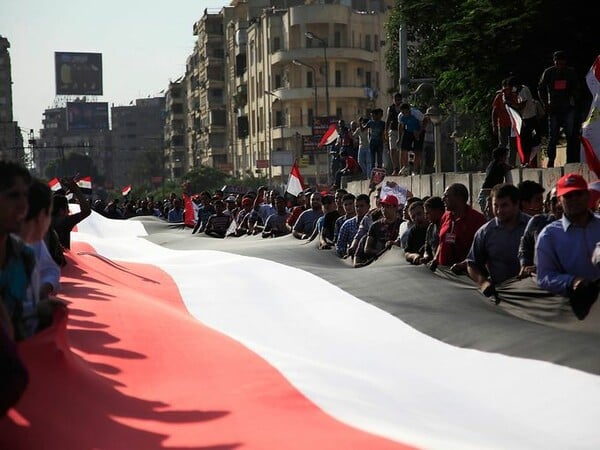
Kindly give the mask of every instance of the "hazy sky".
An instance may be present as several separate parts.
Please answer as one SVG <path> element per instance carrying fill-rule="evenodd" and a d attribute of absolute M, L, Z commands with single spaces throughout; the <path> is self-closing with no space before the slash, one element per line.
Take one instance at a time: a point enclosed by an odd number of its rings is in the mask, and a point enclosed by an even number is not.
<path fill-rule="evenodd" d="M 185 61 L 194 46 L 193 23 L 203 16 L 204 8 L 217 9 L 229 4 L 229 0 L 177 0 L 168 2 L 156 0 L 108 0 L 100 1 L 78 0 L 61 0 L 54 2 L 43 0 L 0 0 L 0 34 L 9 40 L 12 68 L 14 117 L 24 129 L 34 128 L 37 136 L 41 123 L 43 110 L 55 103 L 54 51 L 94 52 L 103 53 L 103 95 L 96 100 L 127 106 L 131 100 L 156 95 L 168 85 L 169 80 L 174 80 L 185 73 Z"/>

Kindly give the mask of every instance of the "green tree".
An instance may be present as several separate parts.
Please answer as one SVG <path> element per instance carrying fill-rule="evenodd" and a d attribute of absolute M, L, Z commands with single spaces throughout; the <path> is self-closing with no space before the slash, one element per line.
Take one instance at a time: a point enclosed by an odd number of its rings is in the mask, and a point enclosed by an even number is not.
<path fill-rule="evenodd" d="M 575 1 L 567 3 L 557 0 L 398 0 L 387 24 L 388 41 L 391 42 L 386 55 L 388 69 L 394 74 L 398 74 L 398 30 L 401 23 L 406 24 L 409 41 L 418 43 L 409 47 L 409 74 L 411 78 L 433 77 L 436 81 L 437 95 L 442 107 L 448 110 L 454 107 L 471 118 L 462 149 L 478 160 L 496 143 L 491 137 L 490 114 L 491 101 L 502 80 L 511 74 L 517 75 L 535 93 L 537 82 L 544 68 L 550 66 L 552 52 L 559 49 L 567 51 L 571 65 L 577 69 L 583 78 L 598 52 L 598 36 L 596 19 L 584 2 Z M 581 107 L 585 110 L 585 92 Z"/>
<path fill-rule="evenodd" d="M 77 175 L 81 176 L 91 176 L 94 183 L 100 184 L 104 184 L 104 176 L 99 173 L 92 159 L 87 155 L 76 152 L 71 152 L 63 158 L 58 158 L 50 162 L 44 171 L 44 175 L 48 178 L 59 177 L 72 177 Z"/>

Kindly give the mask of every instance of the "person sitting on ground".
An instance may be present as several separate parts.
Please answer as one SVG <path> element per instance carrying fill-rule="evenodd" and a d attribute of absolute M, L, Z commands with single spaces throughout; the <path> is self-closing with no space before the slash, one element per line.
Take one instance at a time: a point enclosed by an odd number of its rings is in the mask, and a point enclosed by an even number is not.
<path fill-rule="evenodd" d="M 344 167 L 338 171 L 335 175 L 335 180 L 334 189 L 338 189 L 341 185 L 341 181 L 342 177 L 354 177 L 358 176 L 362 174 L 362 170 L 360 166 L 354 157 L 348 154 L 347 150 L 342 150 L 340 153 L 341 160 L 345 163 Z"/>
<path fill-rule="evenodd" d="M 449 267 L 456 274 L 466 273 L 467 265 L 465 260 L 473 242 L 473 238 L 478 229 L 487 222 L 484 215 L 476 211 L 468 204 L 469 194 L 466 186 L 460 183 L 455 183 L 446 187 L 442 198 L 446 207 L 446 211 L 441 218 L 438 250 L 436 264 Z"/>
<path fill-rule="evenodd" d="M 406 261 L 412 264 L 418 265 L 423 263 L 423 257 L 425 248 L 426 236 L 429 223 L 428 222 L 425 216 L 424 204 L 419 201 L 411 203 L 408 209 L 410 218 L 413 224 L 413 225 L 407 233 L 407 242 L 404 248 Z"/>
<path fill-rule="evenodd" d="M 369 196 L 365 194 L 359 194 L 354 201 L 354 207 L 355 215 L 345 221 L 340 228 L 335 246 L 337 255 L 342 258 L 354 255 L 349 253 L 349 247 L 357 233 L 360 225 L 363 219 L 369 210 L 370 204 Z"/>
<path fill-rule="evenodd" d="M 589 194 L 587 182 L 580 174 L 570 173 L 560 178 L 557 184 L 557 195 L 564 211 L 562 218 L 547 225 L 540 233 L 535 251 L 535 261 L 537 268 L 537 282 L 539 287 L 556 294 L 569 297 L 573 311 L 579 319 L 585 318 L 598 295 L 598 278 L 600 278 L 600 268 L 591 262 L 596 243 L 600 241 L 600 219 L 589 210 Z"/>
<path fill-rule="evenodd" d="M 400 205 L 401 214 L 403 221 L 400 226 L 399 233 L 398 244 L 401 248 L 405 248 L 407 244 L 408 232 L 412 227 L 413 225 L 409 212 L 409 209 L 412 204 L 416 202 L 422 202 L 421 198 L 415 197 L 411 197 L 406 200 L 406 205 Z"/>
<path fill-rule="evenodd" d="M 334 244 L 336 243 L 338 238 L 340 229 L 344 222 L 350 218 L 354 217 L 355 213 L 355 197 L 353 194 L 345 193 L 342 198 L 341 205 L 342 203 L 342 210 L 343 214 L 335 221 L 333 239 Z M 339 211 L 339 204 L 338 206 L 338 213 Z"/>
<path fill-rule="evenodd" d="M 289 215 L 286 208 L 286 203 L 284 197 L 278 194 L 275 198 L 276 213 L 268 217 L 265 224 L 262 234 L 263 238 L 283 236 L 292 232 L 287 224 L 287 222 Z"/>
<path fill-rule="evenodd" d="M 355 263 L 355 267 L 359 267 L 372 261 L 380 256 L 384 251 L 388 250 L 395 244 L 398 237 L 399 228 L 402 221 L 399 212 L 399 203 L 398 198 L 394 195 L 388 195 L 380 202 L 383 212 L 383 218 L 374 222 L 369 229 L 368 237 L 365 242 L 364 253 L 367 259 L 367 261 Z"/>
<path fill-rule="evenodd" d="M 429 224 L 427 228 L 424 251 L 421 259 L 421 263 L 426 264 L 436 259 L 437 250 L 439 242 L 439 233 L 441 217 L 443 216 L 445 209 L 443 201 L 440 197 L 435 196 L 429 198 L 424 202 L 425 214 L 425 218 Z"/>
<path fill-rule="evenodd" d="M 0 160 L 0 297 L 11 325 L 12 338 L 16 340 L 22 340 L 32 335 L 37 327 L 36 311 L 39 291 L 33 282 L 33 275 L 36 262 L 34 251 L 13 234 L 20 231 L 27 215 L 28 205 L 28 192 L 31 181 L 31 177 L 27 169 L 13 162 Z"/>
<path fill-rule="evenodd" d="M 517 255 L 520 241 L 530 217 L 519 210 L 519 191 L 514 185 L 506 184 L 499 184 L 492 189 L 491 196 L 492 206 L 495 218 L 490 220 L 476 232 L 467 260 L 468 264 L 468 273 L 472 280 L 476 282 L 481 292 L 488 297 L 496 296 L 495 286 L 519 274 L 520 266 Z"/>
<path fill-rule="evenodd" d="M 327 195 L 322 198 L 322 204 L 324 215 L 317 220 L 322 221 L 322 227 L 316 227 L 319 237 L 319 249 L 331 249 L 334 244 L 334 232 L 335 224 L 340 215 L 334 197 L 330 195 Z"/>
<path fill-rule="evenodd" d="M 518 184 L 520 200 L 520 208 L 522 212 L 531 216 L 544 213 L 544 198 L 543 194 L 545 190 L 541 184 L 530 180 L 525 180 Z"/>
<path fill-rule="evenodd" d="M 341 217 L 342 216 L 346 213 L 345 212 L 343 205 L 343 198 L 348 192 L 347 190 L 342 188 L 338 188 L 335 192 L 334 197 L 336 205 L 336 207 Z"/>
<path fill-rule="evenodd" d="M 481 211 L 488 219 L 492 218 L 493 214 L 490 207 L 489 200 L 491 190 L 495 185 L 505 183 L 512 183 L 511 167 L 507 162 L 509 151 L 507 147 L 498 147 L 493 150 L 492 155 L 493 160 L 488 165 L 486 169 L 486 176 L 479 193 L 478 202 Z"/>
<path fill-rule="evenodd" d="M 549 204 L 549 213 L 539 214 L 532 217 L 528 223 L 520 243 L 518 255 L 520 261 L 521 267 L 519 276 L 523 278 L 536 273 L 536 268 L 534 260 L 535 252 L 535 246 L 538 237 L 542 230 L 549 224 L 561 218 L 563 213 L 562 209 L 562 205 L 558 202 L 558 198 L 556 194 L 556 186 L 549 192 L 546 204 Z"/>
<path fill-rule="evenodd" d="M 183 222 L 183 210 L 182 203 L 181 199 L 177 198 L 173 200 L 173 207 L 169 210 L 168 217 L 168 223 L 179 223 Z"/>
<path fill-rule="evenodd" d="M 108 204 L 105 208 L 104 213 L 105 217 L 109 218 L 110 219 L 114 219 L 119 220 L 124 218 L 123 214 L 117 209 L 117 204 L 113 201 L 112 201 L 108 203 Z"/>
<path fill-rule="evenodd" d="M 236 215 L 238 210 L 237 205 L 237 200 L 235 196 L 231 195 L 225 199 L 226 208 L 227 209 L 223 212 L 228 215 L 233 219 Z"/>
<path fill-rule="evenodd" d="M 206 225 L 210 216 L 216 213 L 215 207 L 211 204 L 212 199 L 210 193 L 207 191 L 203 191 L 199 194 L 200 206 L 198 207 L 196 223 L 192 231 L 192 235 L 199 231 L 200 233 L 204 232 Z"/>
<path fill-rule="evenodd" d="M 278 213 L 274 204 L 276 195 L 280 195 L 275 191 L 271 191 L 265 186 L 260 186 L 257 192 L 257 196 L 255 199 L 253 207 L 254 211 L 256 211 L 257 215 L 260 220 L 261 224 L 264 224 L 270 215 Z"/>
<path fill-rule="evenodd" d="M 316 192 L 310 195 L 311 208 L 301 213 L 293 227 L 292 232 L 294 237 L 298 239 L 306 239 L 311 236 L 317 220 L 323 215 L 321 199 L 321 194 Z"/>
<path fill-rule="evenodd" d="M 241 208 L 236 217 L 236 222 L 237 224 L 235 233 L 233 235 L 237 237 L 248 234 L 252 234 L 253 226 L 253 221 L 252 216 L 254 200 L 253 198 L 248 196 L 243 196 L 241 204 Z"/>
<path fill-rule="evenodd" d="M 299 193 L 296 197 L 296 206 L 293 207 L 289 217 L 288 218 L 287 223 L 291 230 L 294 226 L 299 216 L 305 211 L 310 208 L 310 195 L 313 191 L 309 188 L 304 191 Z"/>
<path fill-rule="evenodd" d="M 39 292 L 39 299 L 46 299 L 51 295 L 56 295 L 60 288 L 60 268 L 52 258 L 48 250 L 44 241 L 44 237 L 47 232 L 51 221 L 52 201 L 52 192 L 46 183 L 39 180 L 34 180 L 29 188 L 28 199 L 28 211 L 23 225 L 19 233 L 22 240 L 34 250 L 36 262 L 35 270 Z"/>
<path fill-rule="evenodd" d="M 74 179 L 62 179 L 62 185 L 66 186 L 80 205 L 80 212 L 72 214 L 69 213 L 69 207 L 67 197 L 60 195 L 55 195 L 53 200 L 52 221 L 51 225 L 58 235 L 61 245 L 66 249 L 70 249 L 70 239 L 72 229 L 79 223 L 91 214 L 91 207 Z"/>
<path fill-rule="evenodd" d="M 207 222 L 205 229 L 205 234 L 215 237 L 220 238 L 224 238 L 228 230 L 232 220 L 231 216 L 225 213 L 225 203 L 221 200 L 215 200 L 214 206 L 216 213 L 210 216 Z"/>

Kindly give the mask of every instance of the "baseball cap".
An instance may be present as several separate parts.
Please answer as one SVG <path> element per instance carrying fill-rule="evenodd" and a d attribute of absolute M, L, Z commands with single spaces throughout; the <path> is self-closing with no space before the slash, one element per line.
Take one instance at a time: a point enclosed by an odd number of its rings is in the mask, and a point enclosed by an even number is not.
<path fill-rule="evenodd" d="M 399 202 L 397 197 L 393 195 L 387 195 L 384 199 L 380 201 L 380 204 L 394 206 L 398 207 L 399 206 Z"/>
<path fill-rule="evenodd" d="M 570 173 L 560 178 L 557 184 L 557 196 L 560 197 L 571 192 L 578 191 L 588 191 L 588 184 L 582 176 L 576 173 Z"/>
<path fill-rule="evenodd" d="M 225 200 L 227 202 L 234 202 L 235 204 L 236 200 L 236 197 L 232 195 L 228 196 Z"/>

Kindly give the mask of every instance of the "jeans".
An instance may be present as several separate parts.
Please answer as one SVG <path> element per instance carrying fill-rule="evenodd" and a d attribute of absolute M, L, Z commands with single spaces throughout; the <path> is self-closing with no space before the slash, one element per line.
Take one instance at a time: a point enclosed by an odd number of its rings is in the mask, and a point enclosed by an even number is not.
<path fill-rule="evenodd" d="M 549 162 L 553 165 L 556 155 L 556 148 L 560 134 L 561 127 L 565 128 L 564 129 L 567 141 L 567 162 L 578 162 L 579 156 L 579 149 L 578 142 L 574 142 L 574 108 L 566 111 L 553 112 L 549 114 L 548 121 L 549 137 L 547 151 Z"/>
<path fill-rule="evenodd" d="M 366 147 L 359 147 L 358 154 L 358 162 L 362 170 L 364 175 L 368 178 L 370 175 L 372 168 L 372 164 L 370 148 Z"/>
<path fill-rule="evenodd" d="M 375 167 L 382 168 L 383 166 L 383 141 L 375 140 L 370 140 L 369 145 L 371 160 Z"/>

